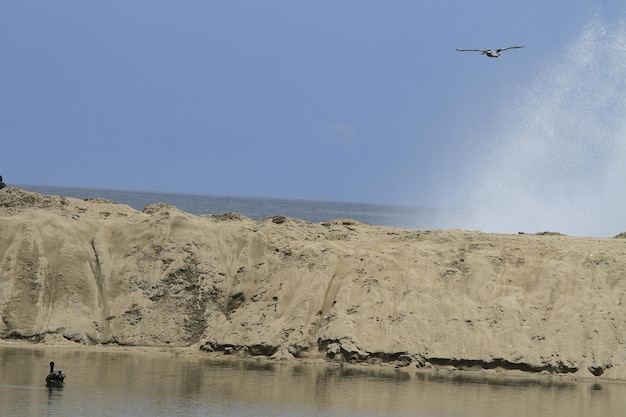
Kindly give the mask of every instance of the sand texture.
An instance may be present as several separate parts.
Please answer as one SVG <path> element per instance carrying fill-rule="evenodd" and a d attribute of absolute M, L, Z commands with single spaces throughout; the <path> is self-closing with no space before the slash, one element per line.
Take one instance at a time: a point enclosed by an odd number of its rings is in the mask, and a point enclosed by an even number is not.
<path fill-rule="evenodd" d="M 0 339 L 43 343 L 114 344 L 129 346 L 190 346 L 195 350 L 284 359 L 300 358 L 373 363 L 390 362 L 398 366 L 441 367 L 551 373 L 626 380 L 626 240 L 623 235 L 605 239 L 572 237 L 552 233 L 504 235 L 454 230 L 422 231 L 373 226 L 345 219 L 311 223 L 279 215 L 256 221 L 235 213 L 195 216 L 166 204 L 149 205 L 142 211 L 101 199 L 84 200 L 38 194 L 10 187 L 0 191 Z"/>

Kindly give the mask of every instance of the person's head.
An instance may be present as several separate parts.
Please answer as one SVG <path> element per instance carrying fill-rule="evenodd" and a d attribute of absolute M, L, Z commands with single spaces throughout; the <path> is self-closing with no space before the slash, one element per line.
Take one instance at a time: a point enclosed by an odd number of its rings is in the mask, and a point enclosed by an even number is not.
<path fill-rule="evenodd" d="M 1 174 L 0 177 L 0 182 L 4 181 L 3 180 Z"/>

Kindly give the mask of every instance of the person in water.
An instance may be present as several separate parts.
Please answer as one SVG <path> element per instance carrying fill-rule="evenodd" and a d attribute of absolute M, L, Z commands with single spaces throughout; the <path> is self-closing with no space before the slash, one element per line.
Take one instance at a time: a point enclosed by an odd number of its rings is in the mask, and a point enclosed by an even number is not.
<path fill-rule="evenodd" d="M 6 186 L 6 185 L 3 181 L 1 174 L 0 177 L 0 189 L 5 188 Z"/>
<path fill-rule="evenodd" d="M 62 371 L 58 370 L 55 374 L 54 369 L 54 362 L 50 362 L 50 372 L 46 378 L 46 386 L 49 387 L 62 387 L 64 383 L 64 380 L 65 376 Z"/>

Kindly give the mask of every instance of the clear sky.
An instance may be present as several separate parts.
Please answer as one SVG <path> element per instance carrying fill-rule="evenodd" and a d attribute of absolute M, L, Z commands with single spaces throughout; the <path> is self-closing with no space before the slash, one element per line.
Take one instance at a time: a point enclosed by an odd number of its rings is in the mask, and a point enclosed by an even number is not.
<path fill-rule="evenodd" d="M 433 206 L 451 204 L 453 191 L 463 183 L 485 150 L 481 134 L 502 123 L 499 115 L 535 82 L 546 64 L 559 57 L 595 18 L 610 26 L 626 16 L 624 0 L 588 1 L 481 1 L 265 0 L 213 1 L 195 0 L 29 1 L 7 0 L 0 3 L 0 172 L 6 183 L 287 198 Z M 524 44 L 494 60 L 473 52 L 455 52 L 455 48 L 496 48 Z"/>

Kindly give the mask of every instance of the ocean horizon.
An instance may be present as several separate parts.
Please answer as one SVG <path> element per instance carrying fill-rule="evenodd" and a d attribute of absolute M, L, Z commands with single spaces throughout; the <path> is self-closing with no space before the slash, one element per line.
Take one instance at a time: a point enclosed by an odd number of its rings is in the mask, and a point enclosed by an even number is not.
<path fill-rule="evenodd" d="M 149 204 L 164 203 L 170 204 L 185 212 L 198 215 L 235 212 L 256 220 L 279 215 L 303 220 L 315 223 L 339 219 L 350 219 L 373 225 L 396 227 L 406 229 L 444 229 L 445 217 L 445 210 L 439 208 L 328 201 L 263 197 L 231 196 L 124 190 L 21 184 L 14 187 L 46 195 L 54 195 L 81 199 L 100 198 L 127 205 L 140 211 Z"/>

